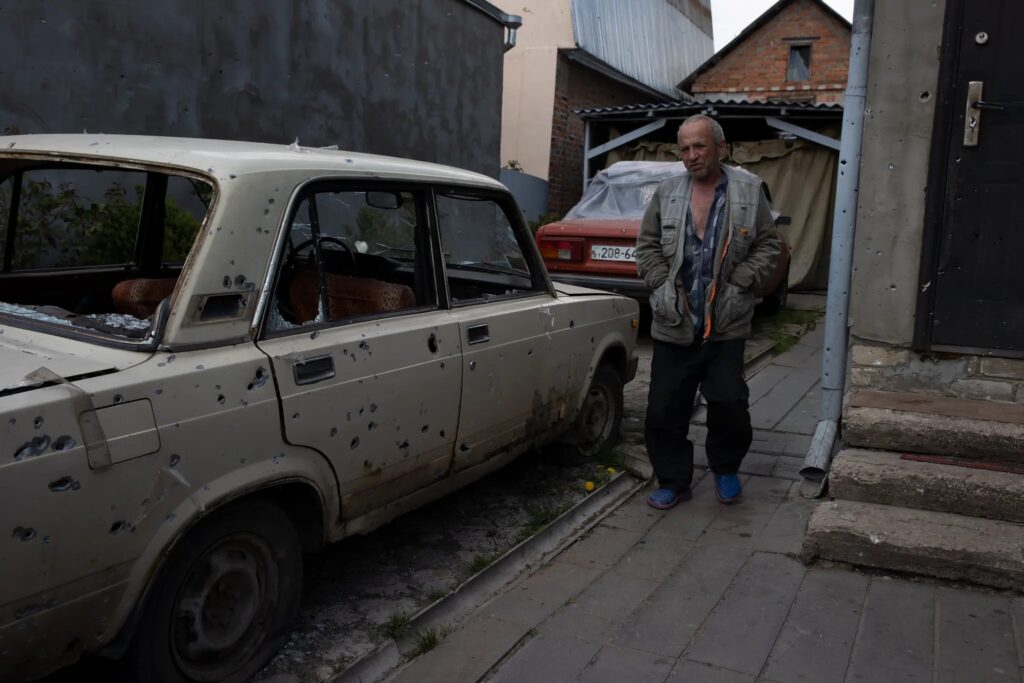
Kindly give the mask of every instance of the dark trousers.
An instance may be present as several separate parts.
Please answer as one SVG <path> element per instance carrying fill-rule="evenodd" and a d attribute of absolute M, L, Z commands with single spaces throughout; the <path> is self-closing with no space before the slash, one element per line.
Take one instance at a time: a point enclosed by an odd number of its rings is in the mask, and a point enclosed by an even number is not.
<path fill-rule="evenodd" d="M 654 340 L 654 345 L 645 433 L 648 454 L 661 487 L 680 491 L 691 486 L 693 471 L 693 444 L 688 438 L 689 424 L 698 386 L 707 403 L 707 428 L 706 451 L 710 468 L 716 474 L 736 473 L 753 439 L 748 405 L 749 391 L 743 376 L 744 339 L 699 343 L 686 347 Z"/>

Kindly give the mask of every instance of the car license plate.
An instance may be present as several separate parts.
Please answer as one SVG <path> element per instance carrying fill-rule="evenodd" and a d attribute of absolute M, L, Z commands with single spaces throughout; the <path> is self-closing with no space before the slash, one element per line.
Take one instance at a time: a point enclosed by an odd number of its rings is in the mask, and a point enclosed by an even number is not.
<path fill-rule="evenodd" d="M 618 261 L 635 262 L 635 247 L 631 246 L 591 245 L 591 260 L 598 260 Z"/>

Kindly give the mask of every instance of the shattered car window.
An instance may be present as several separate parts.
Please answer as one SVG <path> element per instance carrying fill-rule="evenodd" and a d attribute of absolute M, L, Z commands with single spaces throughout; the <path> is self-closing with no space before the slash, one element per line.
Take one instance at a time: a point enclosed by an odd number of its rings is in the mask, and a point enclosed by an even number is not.
<path fill-rule="evenodd" d="M 369 316 L 400 314 L 437 304 L 431 276 L 426 225 L 419 219 L 425 212 L 423 192 L 380 190 L 337 190 L 329 186 L 314 186 L 296 207 L 278 274 L 274 302 L 269 311 L 267 329 L 274 333 L 308 325 L 359 319 Z"/>
<path fill-rule="evenodd" d="M 488 300 L 497 297 L 526 295 L 543 289 L 543 282 L 535 278 L 522 244 L 507 213 L 500 204 L 492 198 L 462 191 L 441 193 L 437 197 L 437 211 L 451 298 L 457 303 L 468 303 Z"/>
<path fill-rule="evenodd" d="M 132 262 L 146 177 L 143 172 L 97 171 L 85 169 L 33 169 L 22 172 L 11 271 L 63 267 L 123 264 Z"/>
<path fill-rule="evenodd" d="M 65 163 L 44 164 L 28 160 L 9 160 L 0 169 L 0 315 L 7 321 L 23 321 L 135 341 L 150 338 L 157 308 L 172 293 L 182 265 L 203 222 L 213 189 L 209 184 L 194 179 L 139 170 Z M 146 237 L 151 235 L 163 235 L 161 240 Z"/>

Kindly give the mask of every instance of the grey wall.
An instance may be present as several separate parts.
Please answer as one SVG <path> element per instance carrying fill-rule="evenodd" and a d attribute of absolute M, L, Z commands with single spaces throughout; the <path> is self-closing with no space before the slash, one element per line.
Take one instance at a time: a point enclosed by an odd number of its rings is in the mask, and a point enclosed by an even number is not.
<path fill-rule="evenodd" d="M 864 339 L 909 346 L 912 341 L 924 223 L 925 199 L 945 0 L 925 3 L 918 0 L 887 0 L 875 3 L 857 220 L 851 308 L 851 334 Z"/>
<path fill-rule="evenodd" d="M 499 179 L 510 191 L 516 199 L 519 206 L 528 220 L 535 220 L 548 213 L 548 182 L 535 176 L 522 172 L 505 169 L 501 169 Z"/>
<path fill-rule="evenodd" d="M 393 155 L 450 164 L 498 176 L 504 28 L 490 17 L 458 0 L 167 0 L 153 3 L 121 0 L 0 0 L 0 131 L 28 133 L 80 131 L 191 136 L 289 143 L 298 137 L 301 144 L 313 146 L 336 144 L 343 149 Z"/>

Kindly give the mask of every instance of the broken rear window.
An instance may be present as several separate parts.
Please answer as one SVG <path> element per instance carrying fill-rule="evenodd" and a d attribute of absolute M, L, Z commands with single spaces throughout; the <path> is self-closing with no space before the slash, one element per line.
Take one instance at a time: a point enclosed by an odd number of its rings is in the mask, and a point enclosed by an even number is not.
<path fill-rule="evenodd" d="M 144 340 L 152 337 L 157 308 L 171 293 L 211 202 L 212 186 L 198 179 L 149 171 L 97 166 L 49 163 L 27 160 L 5 160 L 0 167 L 0 316 L 48 324 L 65 331 L 79 329 L 124 340 Z"/>

